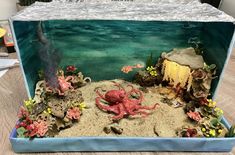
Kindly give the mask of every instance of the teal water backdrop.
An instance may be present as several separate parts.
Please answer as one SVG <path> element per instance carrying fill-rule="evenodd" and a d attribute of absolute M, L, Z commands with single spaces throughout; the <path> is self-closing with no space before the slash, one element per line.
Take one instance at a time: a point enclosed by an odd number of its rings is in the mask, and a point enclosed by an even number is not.
<path fill-rule="evenodd" d="M 58 53 L 60 53 L 61 59 L 58 66 L 63 67 L 70 65 L 76 65 L 83 74 L 90 77 L 95 81 L 110 79 L 121 78 L 127 80 L 131 80 L 136 70 L 128 75 L 121 72 L 121 68 L 126 65 L 144 64 L 148 56 L 152 53 L 156 61 L 162 52 L 167 52 L 175 48 L 185 48 L 191 46 L 188 40 L 194 40 L 203 44 L 205 48 L 203 55 L 205 59 L 209 64 L 213 63 L 217 65 L 218 69 L 217 75 L 220 76 L 227 58 L 228 50 L 234 30 L 234 26 L 232 23 L 214 22 L 209 23 L 197 22 L 180 22 L 158 21 L 131 21 L 109 20 L 80 20 L 75 21 L 67 20 L 52 20 L 43 22 L 44 33 Z M 14 21 L 13 24 L 22 63 L 30 94 L 33 97 L 35 85 L 38 79 L 38 70 L 41 69 L 42 63 L 39 57 L 38 52 L 40 47 L 36 32 L 37 28 L 38 22 L 24 21 Z M 217 85 L 219 78 L 213 82 L 212 93 L 213 93 Z"/>

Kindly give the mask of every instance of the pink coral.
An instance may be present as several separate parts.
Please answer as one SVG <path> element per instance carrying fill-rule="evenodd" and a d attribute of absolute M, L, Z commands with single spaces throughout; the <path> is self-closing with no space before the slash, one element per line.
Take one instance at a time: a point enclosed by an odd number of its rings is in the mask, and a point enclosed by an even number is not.
<path fill-rule="evenodd" d="M 66 116 L 68 118 L 72 120 L 73 119 L 78 120 L 80 117 L 80 113 L 81 115 L 79 108 L 77 107 L 72 108 L 68 109 Z"/>
<path fill-rule="evenodd" d="M 20 109 L 18 115 L 19 121 L 16 125 L 15 127 L 17 128 L 24 127 L 24 128 L 31 124 L 32 122 L 31 117 L 30 119 L 29 113 L 24 107 L 20 107 Z"/>
<path fill-rule="evenodd" d="M 20 119 L 25 118 L 29 116 L 29 112 L 22 106 L 21 105 L 18 115 L 19 120 Z"/>
<path fill-rule="evenodd" d="M 189 118 L 190 118 L 198 122 L 199 121 L 202 119 L 200 114 L 198 113 L 200 112 L 195 112 L 189 111 L 187 114 Z"/>
<path fill-rule="evenodd" d="M 46 135 L 44 134 L 46 134 L 48 130 L 48 126 L 46 122 L 42 120 L 37 120 L 39 121 L 35 121 L 27 127 L 27 129 L 29 132 L 29 137 L 33 137 L 37 135 L 37 136 L 42 137 Z"/>

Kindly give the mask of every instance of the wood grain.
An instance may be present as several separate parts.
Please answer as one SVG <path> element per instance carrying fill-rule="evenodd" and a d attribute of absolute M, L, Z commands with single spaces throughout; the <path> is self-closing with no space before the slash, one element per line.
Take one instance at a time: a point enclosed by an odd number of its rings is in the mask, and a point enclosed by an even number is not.
<path fill-rule="evenodd" d="M 2 77 L 0 79 L 0 139 L 0 155 L 16 155 L 13 151 L 8 137 L 11 131 L 15 124 L 17 117 L 16 117 L 19 105 L 23 100 L 27 99 L 27 96 L 22 75 L 20 68 L 14 68 L 9 71 Z M 235 123 L 235 81 L 235 49 L 229 61 L 227 68 L 226 66 L 225 74 L 221 83 L 216 100 L 221 108 L 223 109 L 226 117 L 230 123 Z M 35 153 L 35 155 L 46 155 L 44 154 L 53 155 L 76 155 L 74 154 L 83 155 L 112 155 L 110 154 L 119 155 L 178 155 L 183 155 L 187 154 L 200 155 L 211 155 L 215 154 L 215 153 L 194 153 L 172 152 L 126 152 L 122 153 L 118 152 L 110 153 L 105 152 L 96 153 L 90 152 L 92 153 Z M 216 153 L 218 155 L 222 155 L 233 154 L 235 155 L 235 147 L 232 152 L 228 153 Z M 16 54 L 11 54 L 9 57 L 16 58 Z"/>

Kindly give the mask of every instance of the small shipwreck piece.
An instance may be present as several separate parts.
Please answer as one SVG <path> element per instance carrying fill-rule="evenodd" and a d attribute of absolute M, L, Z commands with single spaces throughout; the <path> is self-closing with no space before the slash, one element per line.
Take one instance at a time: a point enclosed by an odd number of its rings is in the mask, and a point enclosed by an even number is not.
<path fill-rule="evenodd" d="M 153 110 L 160 104 L 155 104 L 152 106 L 142 106 L 141 104 L 143 100 L 143 95 L 141 91 L 137 89 L 136 89 L 131 85 L 127 85 L 132 88 L 129 92 L 125 92 L 127 91 L 119 84 L 115 82 L 114 83 L 116 87 L 117 85 L 118 89 L 119 90 L 110 90 L 104 95 L 102 95 L 97 89 L 96 92 L 98 96 L 97 98 L 96 96 L 96 104 L 98 108 L 105 111 L 109 111 L 114 113 L 117 115 L 112 117 L 113 120 L 119 120 L 123 118 L 125 116 L 129 116 L 129 115 L 133 116 L 139 114 L 144 115 L 142 116 L 146 116 L 150 113 L 142 110 Z M 102 99 L 107 102 L 108 102 L 108 105 L 102 104 L 101 101 Z M 135 98 L 129 96 L 133 95 L 137 96 L 139 96 Z"/>
<path fill-rule="evenodd" d="M 183 49 L 179 50 L 180 49 L 175 49 L 169 53 L 165 54 L 162 54 L 163 61 L 162 68 L 162 74 L 164 75 L 163 80 L 168 81 L 175 87 L 176 87 L 179 83 L 181 88 L 182 88 L 186 87 L 187 91 L 189 91 L 191 87 L 193 78 L 191 72 L 192 69 L 196 69 L 203 68 L 204 64 L 204 61 L 202 56 L 201 55 L 197 55 L 194 49 L 195 48 L 185 48 L 187 49 Z"/>

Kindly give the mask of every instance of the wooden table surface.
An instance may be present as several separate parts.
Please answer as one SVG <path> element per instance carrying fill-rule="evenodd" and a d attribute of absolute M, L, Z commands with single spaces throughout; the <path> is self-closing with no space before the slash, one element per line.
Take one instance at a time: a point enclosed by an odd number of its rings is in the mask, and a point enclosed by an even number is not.
<path fill-rule="evenodd" d="M 20 103 L 27 98 L 26 90 L 24 84 L 22 74 L 19 68 L 14 68 L 7 72 L 4 76 L 0 78 L 0 127 L 0 155 L 12 155 L 16 154 L 13 151 L 8 137 L 11 131 L 14 126 L 17 119 L 17 111 Z M 218 95 L 216 99 L 219 106 L 224 110 L 224 114 L 230 123 L 235 123 L 235 65 L 235 49 L 230 59 L 229 64 L 225 70 L 225 74 L 222 81 L 218 91 Z M 47 153 L 50 155 L 70 155 L 81 154 L 85 155 L 96 154 L 100 154 L 110 155 L 112 154 L 119 155 L 123 154 L 128 155 L 162 155 L 160 154 L 169 155 L 174 155 L 193 154 L 197 155 L 216 154 L 214 153 L 194 153 L 172 152 L 128 152 L 122 153 L 116 152 L 114 153 Z M 233 154 L 235 155 L 235 147 L 232 152 L 228 153 L 215 153 L 218 155 Z M 11 54 L 10 57 L 12 58 L 16 58 L 16 54 Z M 37 155 L 48 154 L 46 153 L 34 153 Z"/>

